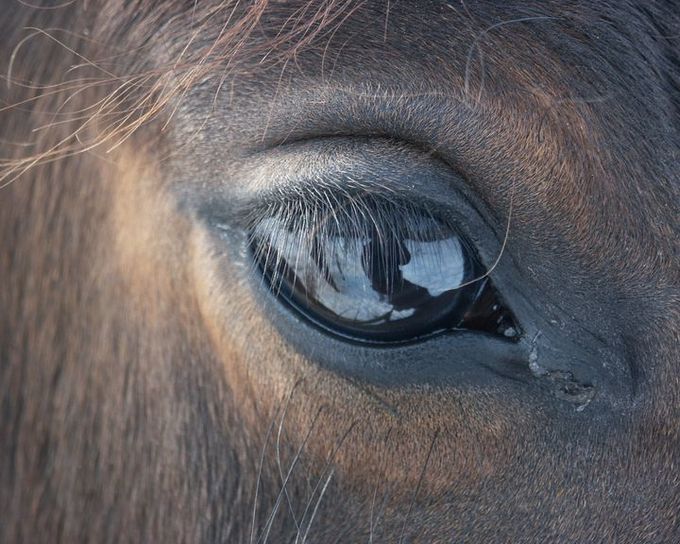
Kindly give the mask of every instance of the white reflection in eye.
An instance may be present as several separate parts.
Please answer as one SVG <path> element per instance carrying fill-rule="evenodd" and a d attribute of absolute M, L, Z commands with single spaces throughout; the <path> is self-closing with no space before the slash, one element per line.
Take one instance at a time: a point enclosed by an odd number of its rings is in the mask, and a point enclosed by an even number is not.
<path fill-rule="evenodd" d="M 342 318 L 355 320 L 376 322 L 388 320 L 395 307 L 385 301 L 387 297 L 373 289 L 369 278 L 363 268 L 361 258 L 364 246 L 370 240 L 367 238 L 327 237 L 321 250 L 323 254 L 321 259 L 327 267 L 327 274 L 320 270 L 317 263 L 304 253 L 310 248 L 305 244 L 301 244 L 298 236 L 285 229 L 280 221 L 268 218 L 260 223 L 258 230 L 265 232 L 278 258 L 284 261 L 289 273 L 302 280 L 308 296 L 312 297 Z M 407 310 L 408 314 L 393 317 L 402 318 L 412 314 L 414 310 Z M 334 285 L 327 281 L 327 277 L 332 278 Z"/>
<path fill-rule="evenodd" d="M 362 264 L 362 256 L 365 245 L 369 242 L 369 238 L 347 238 L 333 237 L 326 240 L 323 248 L 329 273 L 335 284 L 335 287 L 323 280 L 317 283 L 315 294 L 318 300 L 343 318 L 364 321 L 371 321 L 376 319 L 385 318 L 393 311 L 394 306 L 386 302 L 387 297 L 374 289 L 368 276 Z"/>
<path fill-rule="evenodd" d="M 404 244 L 410 253 L 410 261 L 406 264 L 399 266 L 404 279 L 414 284 L 427 289 L 430 296 L 437 297 L 445 292 L 456 288 L 463 283 L 465 272 L 465 264 L 466 260 L 463 248 L 459 239 L 454 237 L 428 242 L 422 241 L 404 240 Z"/>

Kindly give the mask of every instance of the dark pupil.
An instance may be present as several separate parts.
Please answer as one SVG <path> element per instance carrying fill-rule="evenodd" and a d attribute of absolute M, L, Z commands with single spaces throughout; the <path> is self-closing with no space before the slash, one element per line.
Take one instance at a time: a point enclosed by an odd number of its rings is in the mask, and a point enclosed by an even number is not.
<path fill-rule="evenodd" d="M 479 275 L 480 271 L 465 241 L 451 229 L 430 217 L 410 218 L 411 226 L 381 229 L 377 227 L 344 229 L 337 226 L 317 228 L 313 235 L 302 231 L 302 225 L 286 225 L 281 219 L 271 218 L 261 222 L 254 230 L 253 247 L 256 258 L 269 281 L 271 289 L 314 323 L 335 334 L 359 340 L 386 342 L 405 341 L 457 326 L 463 321 L 466 311 L 474 301 L 481 288 L 480 281 L 468 286 L 459 287 Z"/>

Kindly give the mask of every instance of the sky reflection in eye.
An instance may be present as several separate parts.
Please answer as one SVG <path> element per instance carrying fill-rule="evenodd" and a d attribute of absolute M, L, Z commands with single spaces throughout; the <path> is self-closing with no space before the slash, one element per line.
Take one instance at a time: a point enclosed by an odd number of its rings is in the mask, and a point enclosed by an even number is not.
<path fill-rule="evenodd" d="M 425 305 L 447 293 L 455 291 L 465 280 L 467 256 L 463 245 L 454 233 L 449 232 L 449 237 L 430 240 L 403 239 L 388 232 L 376 232 L 365 236 L 353 235 L 343 236 L 317 235 L 310 242 L 298 232 L 291 232 L 279 218 L 269 218 L 260 222 L 256 230 L 256 238 L 266 243 L 270 261 L 273 256 L 282 277 L 277 281 L 288 281 L 294 293 L 304 296 L 304 301 L 310 308 L 319 307 L 340 319 L 368 325 L 377 325 L 411 318 Z"/>

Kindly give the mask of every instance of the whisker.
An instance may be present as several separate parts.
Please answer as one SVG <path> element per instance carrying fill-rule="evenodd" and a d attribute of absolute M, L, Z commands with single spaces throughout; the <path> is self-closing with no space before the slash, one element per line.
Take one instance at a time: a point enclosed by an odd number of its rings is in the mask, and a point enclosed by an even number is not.
<path fill-rule="evenodd" d="M 265 525 L 264 539 L 258 539 L 258 542 L 266 543 L 273 524 L 274 519 L 279 508 L 284 495 L 284 491 L 291 476 L 309 439 L 324 408 L 322 405 L 317 412 L 303 441 L 296 453 L 291 463 L 282 486 L 281 490 L 278 494 L 273 508 Z"/>
<path fill-rule="evenodd" d="M 525 22 L 529 22 L 541 20 L 555 20 L 559 18 L 552 16 L 532 16 L 508 20 L 499 22 L 488 27 L 477 34 L 469 48 L 466 60 L 464 75 L 464 95 L 467 99 L 470 90 L 471 68 L 473 54 L 476 48 L 479 53 L 481 62 L 483 63 L 480 45 L 481 40 L 487 36 L 492 31 L 496 29 L 507 25 Z M 480 88 L 478 92 L 478 96 L 477 103 L 481 99 L 481 95 L 483 91 L 484 73 L 482 63 L 482 71 L 480 74 Z"/>
<path fill-rule="evenodd" d="M 316 515 L 319 507 L 327 489 L 330 482 L 335 473 L 334 469 L 330 471 L 330 472 L 325 482 L 315 506 L 309 521 L 307 529 L 303 537 L 301 544 L 305 544 L 306 541 L 313 522 Z"/>
<path fill-rule="evenodd" d="M 399 544 L 402 544 L 405 535 L 406 527 L 411 516 L 413 508 L 415 504 L 426 473 L 427 468 L 437 439 L 440 431 L 439 429 L 434 433 L 433 438 L 424 463 L 408 510 L 402 526 L 401 535 L 399 540 Z"/>
<path fill-rule="evenodd" d="M 265 435 L 265 439 L 260 453 L 254 498 L 249 542 L 252 544 L 254 539 L 256 518 L 257 513 L 258 499 L 259 492 L 263 469 L 265 455 L 270 436 L 276 421 L 276 413 L 271 422 Z"/>
<path fill-rule="evenodd" d="M 381 462 L 380 473 L 380 478 L 376 484 L 371 503 L 370 509 L 369 532 L 369 544 L 373 544 L 374 527 L 375 529 L 374 518 L 374 513 L 375 501 L 377 497 L 378 489 L 380 481 L 385 479 L 385 473 L 387 466 L 387 455 L 384 456 Z M 386 433 L 383 445 L 386 451 L 389 439 L 394 427 L 390 427 Z M 383 500 L 383 508 L 384 506 L 384 498 Z"/>
<path fill-rule="evenodd" d="M 336 444 L 323 469 L 315 487 L 310 495 L 300 522 L 304 522 L 305 517 L 311 504 L 312 499 L 316 493 L 323 478 L 323 476 L 328 470 L 335 459 L 337 454 L 347 438 L 355 427 L 358 422 L 355 420 L 348 428 L 340 439 Z M 308 534 L 317 509 L 321 499 L 319 498 L 303 536 L 303 542 L 304 542 Z M 298 542 L 299 530 L 296 536 L 296 543 Z M 331 469 L 331 473 L 333 473 L 335 469 Z M 325 483 L 324 488 L 329 484 Z M 322 491 L 323 494 L 326 491 Z"/>
<path fill-rule="evenodd" d="M 275 445 L 276 459 L 280 477 L 287 504 L 292 517 L 298 531 L 300 529 L 287 488 L 284 484 L 285 480 L 283 472 L 281 457 L 281 439 L 285 418 L 296 389 L 304 381 L 300 378 L 294 385 L 289 395 L 282 414 L 279 424 Z"/>

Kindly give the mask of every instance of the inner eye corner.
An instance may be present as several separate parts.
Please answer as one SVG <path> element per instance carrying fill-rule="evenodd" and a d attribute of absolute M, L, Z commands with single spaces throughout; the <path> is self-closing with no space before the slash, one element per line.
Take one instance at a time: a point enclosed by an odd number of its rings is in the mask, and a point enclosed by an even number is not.
<path fill-rule="evenodd" d="M 327 334 L 345 341 L 375 346 L 420 342 L 444 333 L 475 331 L 514 341 L 520 340 L 521 331 L 514 316 L 500 297 L 481 264 L 475 246 L 452 222 L 443 220 L 415 203 L 395 201 L 394 195 L 384 198 L 371 193 L 369 197 L 354 197 L 350 200 L 344 195 L 298 201 L 297 205 L 270 206 L 250 227 L 249 245 L 255 267 L 273 295 L 306 321 Z"/>

